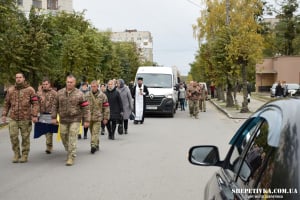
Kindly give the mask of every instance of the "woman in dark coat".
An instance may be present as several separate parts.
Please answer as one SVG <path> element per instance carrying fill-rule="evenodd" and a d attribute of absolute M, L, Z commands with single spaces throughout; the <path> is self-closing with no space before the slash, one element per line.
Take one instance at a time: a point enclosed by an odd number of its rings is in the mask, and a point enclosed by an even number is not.
<path fill-rule="evenodd" d="M 106 126 L 107 126 L 108 132 L 109 133 L 108 138 L 114 140 L 115 136 L 115 133 L 117 122 L 119 122 L 123 114 L 123 107 L 121 98 L 119 92 L 117 91 L 113 80 L 110 80 L 108 83 L 107 89 L 105 93 L 107 96 L 110 108 L 110 118 Z"/>

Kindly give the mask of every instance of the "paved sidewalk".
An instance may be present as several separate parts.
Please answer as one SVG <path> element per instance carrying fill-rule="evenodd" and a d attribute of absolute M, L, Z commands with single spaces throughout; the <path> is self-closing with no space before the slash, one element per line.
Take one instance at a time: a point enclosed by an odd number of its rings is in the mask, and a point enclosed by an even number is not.
<path fill-rule="evenodd" d="M 246 119 L 251 115 L 259 108 L 264 104 L 270 100 L 272 99 L 266 96 L 262 96 L 261 94 L 253 94 L 251 98 L 250 103 L 248 103 L 248 107 L 250 111 L 249 113 L 241 113 L 240 111 L 242 106 L 243 98 L 242 94 L 238 92 L 237 97 L 237 105 L 236 107 L 232 107 L 230 108 L 226 107 L 226 102 L 220 101 L 219 102 L 216 98 L 210 100 L 212 104 L 214 104 L 216 107 L 230 118 L 235 119 Z"/>

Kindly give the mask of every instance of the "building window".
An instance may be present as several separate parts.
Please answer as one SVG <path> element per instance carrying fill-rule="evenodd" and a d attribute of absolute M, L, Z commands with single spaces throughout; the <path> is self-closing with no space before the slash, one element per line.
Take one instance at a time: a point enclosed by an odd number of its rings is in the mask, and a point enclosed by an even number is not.
<path fill-rule="evenodd" d="M 40 0 L 33 0 L 32 3 L 32 4 L 34 8 L 37 8 L 41 9 L 42 7 L 42 1 Z"/>
<path fill-rule="evenodd" d="M 58 0 L 47 0 L 47 9 L 52 10 L 58 10 Z"/>
<path fill-rule="evenodd" d="M 23 0 L 18 0 L 17 3 L 19 6 L 23 6 Z"/>

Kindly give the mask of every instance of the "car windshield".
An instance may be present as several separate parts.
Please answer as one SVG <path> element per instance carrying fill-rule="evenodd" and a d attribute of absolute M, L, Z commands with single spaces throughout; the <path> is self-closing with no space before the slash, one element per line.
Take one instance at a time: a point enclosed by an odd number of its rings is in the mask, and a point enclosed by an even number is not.
<path fill-rule="evenodd" d="M 137 74 L 137 77 L 143 77 L 143 83 L 149 88 L 171 88 L 172 86 L 172 75 L 170 74 L 153 74 L 155 73 L 149 74 L 144 74 L 140 73 L 142 74 Z"/>

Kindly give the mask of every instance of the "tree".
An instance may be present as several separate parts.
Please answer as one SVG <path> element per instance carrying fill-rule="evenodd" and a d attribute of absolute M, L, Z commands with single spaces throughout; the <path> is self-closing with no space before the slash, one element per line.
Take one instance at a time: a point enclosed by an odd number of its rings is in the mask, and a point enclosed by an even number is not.
<path fill-rule="evenodd" d="M 4 0 L 0 2 L 0 56 L 0 84 L 8 84 L 14 81 L 14 76 L 17 71 L 20 71 L 20 67 L 24 61 L 23 52 L 24 51 L 23 47 L 25 43 L 25 37 L 24 39 L 26 19 L 24 15 L 18 9 L 14 0 Z"/>
<path fill-rule="evenodd" d="M 14 0 L 5 0 L 0 2 L 0 49 L 1 53 L 0 60 L 0 84 L 13 82 L 14 74 L 19 71 L 24 72 L 27 76 L 27 80 L 36 88 L 44 76 L 48 76 L 58 89 L 65 85 L 65 76 L 71 73 L 75 75 L 79 80 L 97 80 L 105 82 L 109 79 L 123 76 L 127 81 L 132 80 L 139 64 L 138 54 L 134 43 L 124 43 L 117 45 L 113 45 L 110 36 L 110 32 L 101 32 L 94 28 L 84 17 L 84 12 L 80 13 L 72 13 L 58 12 L 53 15 L 40 13 L 39 10 L 32 8 L 28 18 L 22 13 L 18 11 Z"/>
<path fill-rule="evenodd" d="M 246 2 L 241 0 L 230 0 L 230 7 L 226 6 L 226 1 L 216 1 L 207 1 L 207 10 L 202 11 L 200 19 L 198 18 L 197 24 L 194 29 L 199 41 L 206 41 L 208 47 L 204 50 L 209 50 L 207 66 L 216 76 L 216 83 L 219 84 L 219 88 L 225 83 L 227 87 L 227 91 L 226 106 L 233 106 L 232 93 L 234 86 L 239 79 L 243 79 L 244 84 L 246 84 L 246 74 L 253 71 L 254 63 L 261 58 L 262 50 L 262 40 L 261 36 L 258 32 L 260 28 L 257 18 L 262 14 L 262 2 L 258 0 L 247 0 Z M 248 112 L 247 104 L 247 100 L 245 97 L 243 104 L 242 112 Z M 225 10 L 229 11 L 229 15 L 230 23 L 224 19 L 228 19 L 228 12 Z"/>
<path fill-rule="evenodd" d="M 37 88 L 39 84 L 43 77 L 48 74 L 51 70 L 51 66 L 47 65 L 47 59 L 49 46 L 48 39 L 49 36 L 43 28 L 42 25 L 45 19 L 45 15 L 39 15 L 38 10 L 32 7 L 26 25 L 24 36 L 24 41 L 22 57 L 24 58 L 24 62 L 20 66 L 20 70 L 22 70 L 28 80 L 30 80 L 31 84 Z"/>
<path fill-rule="evenodd" d="M 239 65 L 241 68 L 241 76 L 243 84 L 243 93 L 244 99 L 242 105 L 241 112 L 249 112 L 248 106 L 247 95 L 247 81 L 249 81 L 247 75 L 250 71 L 254 72 L 255 64 L 262 59 L 263 39 L 259 31 L 261 27 L 258 22 L 258 18 L 262 15 L 262 2 L 258 0 L 250 0 L 246 1 L 239 1 L 235 2 L 237 12 L 231 15 L 231 21 L 230 25 L 231 35 L 231 43 L 227 47 L 230 61 L 235 65 Z"/>
<path fill-rule="evenodd" d="M 300 53 L 299 41 L 300 39 L 300 20 L 299 16 L 296 16 L 295 14 L 299 6 L 297 0 L 284 0 L 281 5 L 281 10 L 277 17 L 279 20 L 275 27 L 275 46 L 277 47 L 277 51 L 276 53 L 280 55 L 295 55 Z"/>
<path fill-rule="evenodd" d="M 62 87 L 64 84 L 66 74 L 72 73 L 77 77 L 79 81 L 83 81 L 83 79 L 92 80 L 102 80 L 107 69 L 107 63 L 110 62 L 112 56 L 110 36 L 108 32 L 100 32 L 91 25 L 88 21 L 84 19 L 84 13 L 70 13 L 61 12 L 54 16 L 50 14 L 47 16 L 47 20 L 44 23 L 44 27 L 50 36 L 49 39 L 50 46 L 49 50 L 48 63 L 51 63 L 52 69 L 50 75 L 58 87 Z"/>

